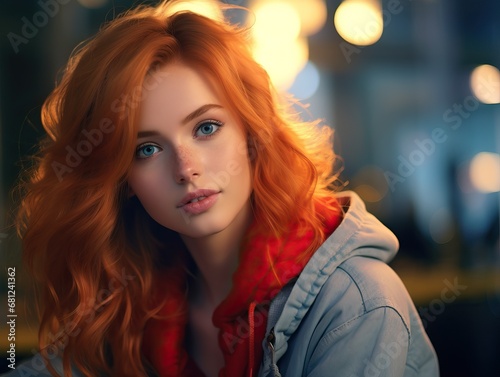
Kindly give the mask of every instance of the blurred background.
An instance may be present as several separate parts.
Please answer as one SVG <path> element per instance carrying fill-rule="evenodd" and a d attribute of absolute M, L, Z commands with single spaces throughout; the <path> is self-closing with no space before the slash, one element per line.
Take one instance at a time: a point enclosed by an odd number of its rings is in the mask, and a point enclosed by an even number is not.
<path fill-rule="evenodd" d="M 493 0 L 233 0 L 224 3 L 250 7 L 251 13 L 233 9 L 226 14 L 236 23 L 253 23 L 254 55 L 267 69 L 277 87 L 310 105 L 304 113 L 305 118 L 320 118 L 335 130 L 335 150 L 344 160 L 339 166 L 346 189 L 354 190 L 365 200 L 369 209 L 397 234 L 402 248 L 391 264 L 406 284 L 440 359 L 442 376 L 500 376 L 500 243 L 499 239 L 500 185 L 500 2 Z M 0 209 L 1 313 L 7 312 L 7 267 L 16 267 L 16 361 L 36 353 L 36 317 L 31 304 L 33 300 L 29 282 L 22 268 L 17 237 L 11 225 L 14 209 L 12 191 L 20 170 L 44 133 L 39 116 L 42 103 L 53 87 L 59 72 L 78 43 L 93 35 L 102 23 L 138 2 L 122 0 L 3 0 L 0 4 Z M 2 371 L 6 371 L 7 329 L 3 314 L 1 327 Z M 196 11 L 214 13 L 208 0 L 198 1 Z"/>

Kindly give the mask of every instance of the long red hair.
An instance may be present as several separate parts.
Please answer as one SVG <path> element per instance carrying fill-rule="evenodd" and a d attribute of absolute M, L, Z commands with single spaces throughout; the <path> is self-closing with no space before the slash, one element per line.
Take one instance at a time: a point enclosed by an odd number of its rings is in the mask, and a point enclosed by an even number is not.
<path fill-rule="evenodd" d="M 42 110 L 42 121 L 48 135 L 42 142 L 35 164 L 22 188 L 22 196 L 17 227 L 23 240 L 24 260 L 40 284 L 40 346 L 48 360 L 54 347 L 63 354 L 64 373 L 69 375 L 72 363 L 86 375 L 141 376 L 146 374 L 147 363 L 141 356 L 142 332 L 146 322 L 158 310 L 151 305 L 151 294 L 158 265 L 168 265 L 176 235 L 155 223 L 147 214 L 138 201 L 128 197 L 127 175 L 135 154 L 138 117 L 143 91 L 155 84 L 150 73 L 159 67 L 179 59 L 197 67 L 216 82 L 229 106 L 245 126 L 248 137 L 248 150 L 253 169 L 253 206 L 259 231 L 274 236 L 284 235 L 292 221 L 315 231 L 317 241 L 304 251 L 304 257 L 310 256 L 323 240 L 322 221 L 314 211 L 314 201 L 331 197 L 331 186 L 337 177 L 331 173 L 335 157 L 332 150 L 330 129 L 315 122 L 302 122 L 277 96 L 264 69 L 254 61 L 249 51 L 246 32 L 228 24 L 212 20 L 190 12 L 169 13 L 170 1 L 154 7 L 141 6 L 123 14 L 109 23 L 93 38 L 72 55 L 61 81 L 46 100 Z M 330 200 L 332 210 L 337 210 L 335 202 Z"/>

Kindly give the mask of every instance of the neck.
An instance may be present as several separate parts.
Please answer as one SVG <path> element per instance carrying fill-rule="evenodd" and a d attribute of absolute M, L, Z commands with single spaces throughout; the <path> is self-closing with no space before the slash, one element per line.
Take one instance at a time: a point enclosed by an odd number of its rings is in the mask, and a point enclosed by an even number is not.
<path fill-rule="evenodd" d="M 215 307 L 223 301 L 231 291 L 232 285 L 232 277 L 238 266 L 239 262 L 239 253 L 242 240 L 251 222 L 252 216 L 250 204 L 248 204 L 228 226 L 220 232 L 201 238 L 193 238 L 182 236 L 183 241 L 191 255 L 198 268 L 199 274 L 198 278 L 195 283 L 193 300 L 198 303 Z"/>

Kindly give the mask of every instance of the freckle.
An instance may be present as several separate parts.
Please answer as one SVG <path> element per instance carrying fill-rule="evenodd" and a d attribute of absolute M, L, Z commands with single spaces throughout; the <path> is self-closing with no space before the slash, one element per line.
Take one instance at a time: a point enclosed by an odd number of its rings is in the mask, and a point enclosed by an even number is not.
<path fill-rule="evenodd" d="M 178 155 L 178 159 L 182 161 L 189 161 L 191 155 L 190 151 L 186 148 L 181 146 L 182 147 L 179 147 L 177 154 Z"/>

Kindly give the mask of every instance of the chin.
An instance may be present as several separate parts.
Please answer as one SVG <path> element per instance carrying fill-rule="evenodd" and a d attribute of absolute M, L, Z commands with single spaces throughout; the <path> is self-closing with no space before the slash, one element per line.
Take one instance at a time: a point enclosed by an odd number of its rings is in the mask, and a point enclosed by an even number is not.
<path fill-rule="evenodd" d="M 220 232 L 222 230 L 201 229 L 190 229 L 192 230 L 177 232 L 183 237 L 187 237 L 193 239 L 202 239 L 216 234 Z"/>
<path fill-rule="evenodd" d="M 202 238 L 217 234 L 225 229 L 229 226 L 230 222 L 228 221 L 224 221 L 221 219 L 217 220 L 211 219 L 192 219 L 190 223 L 184 229 L 179 231 L 181 235 L 192 238 Z"/>

